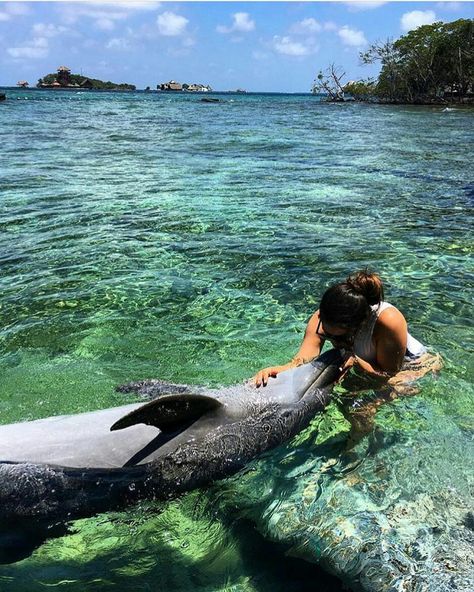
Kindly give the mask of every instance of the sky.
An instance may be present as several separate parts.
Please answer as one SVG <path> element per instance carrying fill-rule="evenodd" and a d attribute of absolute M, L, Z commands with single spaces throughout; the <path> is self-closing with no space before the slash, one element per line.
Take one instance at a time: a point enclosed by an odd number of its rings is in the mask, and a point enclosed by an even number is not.
<path fill-rule="evenodd" d="M 461 18 L 474 18 L 474 2 L 385 2 L 381 1 L 285 2 L 214 2 L 100 1 L 13 2 L 0 0 L 0 86 L 13 86 L 20 80 L 27 80 L 33 87 L 39 78 L 63 65 L 69 67 L 72 72 L 117 83 L 126 82 L 142 88 L 173 80 L 182 82 L 208 84 L 215 90 L 224 91 L 240 88 L 260 92 L 309 92 L 318 71 L 333 63 L 346 73 L 344 81 L 376 76 L 379 67 L 360 65 L 359 54 L 373 42 L 399 37 L 412 28 L 437 21 L 449 22 Z"/>

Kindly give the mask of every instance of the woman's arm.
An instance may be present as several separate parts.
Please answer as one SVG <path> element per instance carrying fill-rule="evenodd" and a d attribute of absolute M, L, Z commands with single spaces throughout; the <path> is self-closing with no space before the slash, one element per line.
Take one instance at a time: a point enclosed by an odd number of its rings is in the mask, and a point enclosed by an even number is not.
<path fill-rule="evenodd" d="M 297 353 L 290 362 L 283 365 L 266 368 L 260 371 L 255 375 L 254 379 L 256 387 L 266 386 L 269 377 L 276 377 L 281 372 L 291 368 L 299 366 L 311 360 L 315 357 L 319 355 L 321 348 L 322 342 L 321 338 L 317 335 L 316 330 L 319 320 L 319 311 L 316 311 L 310 319 L 307 325 L 303 341 Z"/>
<path fill-rule="evenodd" d="M 401 369 L 406 351 L 407 343 L 407 323 L 402 313 L 392 306 L 381 313 L 374 328 L 374 338 L 376 349 L 377 365 L 380 370 L 390 376 L 395 375 Z"/>

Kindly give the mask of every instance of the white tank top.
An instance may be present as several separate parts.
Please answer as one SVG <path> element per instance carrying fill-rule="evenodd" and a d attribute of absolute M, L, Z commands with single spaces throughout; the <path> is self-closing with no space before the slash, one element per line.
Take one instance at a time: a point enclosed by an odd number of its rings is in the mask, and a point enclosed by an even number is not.
<path fill-rule="evenodd" d="M 376 351 L 373 340 L 373 331 L 377 320 L 380 314 L 388 308 L 394 306 L 387 302 L 381 302 L 377 305 L 371 305 L 371 313 L 369 317 L 361 326 L 357 332 L 354 341 L 354 352 L 356 355 L 370 363 L 376 362 Z M 405 356 L 406 359 L 414 359 L 419 357 L 426 352 L 426 348 L 417 340 L 407 332 L 407 348 Z"/>

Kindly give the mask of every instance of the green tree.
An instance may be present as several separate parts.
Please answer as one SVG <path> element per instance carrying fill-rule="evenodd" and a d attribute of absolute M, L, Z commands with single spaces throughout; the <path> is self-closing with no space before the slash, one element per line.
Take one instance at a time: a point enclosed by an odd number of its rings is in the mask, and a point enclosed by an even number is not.
<path fill-rule="evenodd" d="M 101 90 L 134 90 L 136 89 L 135 85 L 123 83 L 114 83 L 110 81 L 105 82 L 98 79 L 88 78 L 88 77 L 76 74 L 71 74 L 69 77 L 69 83 L 73 85 L 76 84 L 80 86 L 85 80 L 90 80 L 92 89 Z M 52 73 L 51 73 L 38 80 L 38 86 L 41 86 L 41 83 L 48 85 L 53 84 L 57 79 L 57 75 Z"/>
<path fill-rule="evenodd" d="M 370 79 L 365 80 L 353 81 L 346 84 L 343 88 L 344 92 L 350 95 L 354 99 L 360 101 L 369 101 L 374 97 L 376 85 L 376 81 Z"/>
<path fill-rule="evenodd" d="M 384 43 L 374 43 L 366 52 L 359 54 L 363 64 L 372 64 L 378 61 L 382 66 L 374 92 L 381 99 L 396 102 L 425 102 L 442 100 L 448 89 L 461 100 L 471 91 L 474 81 L 474 19 L 460 19 L 450 23 L 437 22 L 431 25 L 423 25 L 394 41 L 388 40 Z"/>
<path fill-rule="evenodd" d="M 400 92 L 400 90 L 404 85 L 403 77 L 399 62 L 399 55 L 391 39 L 388 39 L 384 42 L 377 42 L 369 47 L 368 51 L 360 53 L 360 60 L 364 65 L 380 62 L 381 66 L 381 71 L 377 82 L 373 89 L 377 96 L 387 99 L 390 101 L 395 101 Z"/>
<path fill-rule="evenodd" d="M 439 51 L 439 67 L 444 73 L 444 84 L 453 90 L 457 90 L 460 97 L 465 96 L 474 83 L 474 20 L 460 19 L 452 23 L 448 23 L 443 26 L 443 34 L 440 40 Z"/>

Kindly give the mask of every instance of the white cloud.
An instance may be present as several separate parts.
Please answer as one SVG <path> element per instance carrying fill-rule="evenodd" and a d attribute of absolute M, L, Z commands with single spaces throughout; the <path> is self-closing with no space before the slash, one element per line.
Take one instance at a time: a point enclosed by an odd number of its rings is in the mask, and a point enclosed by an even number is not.
<path fill-rule="evenodd" d="M 232 17 L 233 21 L 231 26 L 218 25 L 216 28 L 217 32 L 225 34 L 237 32 L 250 32 L 255 30 L 255 22 L 250 17 L 249 13 L 243 12 L 233 13 Z"/>
<path fill-rule="evenodd" d="M 113 38 L 109 40 L 109 41 L 106 45 L 106 49 L 117 50 L 123 51 L 126 50 L 130 49 L 130 45 L 128 40 L 124 38 Z"/>
<path fill-rule="evenodd" d="M 183 47 L 191 47 L 195 45 L 196 43 L 195 39 L 194 39 L 191 37 L 185 37 L 182 42 Z"/>
<path fill-rule="evenodd" d="M 233 15 L 234 23 L 233 22 L 234 31 L 245 32 L 249 32 L 255 30 L 255 23 L 250 17 L 248 13 L 240 12 L 242 13 L 236 13 Z"/>
<path fill-rule="evenodd" d="M 86 18 L 93 19 L 96 23 L 105 20 L 117 21 L 126 19 L 129 15 L 128 11 L 108 10 L 114 8 L 114 6 L 106 6 L 104 10 L 99 7 L 95 7 L 93 3 L 88 4 L 82 3 L 71 3 L 59 4 L 63 21 L 69 24 L 75 23 L 82 18 Z"/>
<path fill-rule="evenodd" d="M 374 9 L 379 7 L 387 3 L 387 1 L 373 0 L 349 0 L 344 3 L 349 6 L 349 8 L 352 12 L 357 11 L 361 11 Z"/>
<path fill-rule="evenodd" d="M 5 3 L 5 11 L 10 14 L 16 16 L 21 16 L 25 15 L 30 14 L 30 8 L 25 3 L 15 2 Z"/>
<path fill-rule="evenodd" d="M 168 11 L 167 11 L 157 16 L 157 21 L 158 29 L 161 35 L 168 36 L 178 36 L 184 34 L 186 31 L 186 27 L 189 21 L 184 17 Z"/>
<path fill-rule="evenodd" d="M 436 15 L 434 11 L 430 10 L 422 11 L 416 10 L 403 14 L 401 18 L 401 27 L 403 31 L 407 32 L 411 30 L 415 29 L 423 25 L 431 24 L 436 21 Z"/>
<path fill-rule="evenodd" d="M 47 56 L 49 52 L 48 42 L 47 38 L 43 37 L 39 37 L 37 38 L 33 38 L 27 45 L 20 47 L 15 47 L 7 48 L 7 53 L 11 56 L 16 59 L 30 59 L 43 58 Z"/>
<path fill-rule="evenodd" d="M 356 47 L 360 47 L 367 44 L 367 41 L 365 37 L 363 32 L 358 30 L 352 29 L 347 26 L 345 26 L 338 30 L 338 34 L 344 44 L 350 46 Z"/>
<path fill-rule="evenodd" d="M 281 37 L 279 36 L 274 36 L 271 45 L 274 51 L 280 54 L 292 56 L 306 56 L 315 53 L 318 49 L 313 39 L 309 39 L 305 42 L 295 41 L 288 36 Z"/>
<path fill-rule="evenodd" d="M 168 55 L 175 57 L 181 57 L 190 55 L 191 49 L 196 43 L 195 39 L 189 34 L 181 38 L 180 43 L 178 46 L 169 47 L 167 50 Z"/>
<path fill-rule="evenodd" d="M 83 18 L 93 19 L 97 28 L 103 30 L 113 30 L 115 22 L 125 20 L 138 11 L 145 10 L 155 10 L 160 7 L 161 3 L 152 1 L 107 1 L 89 0 L 86 2 L 76 2 L 58 3 L 58 9 L 64 22 L 68 24 L 72 24 Z"/>
<path fill-rule="evenodd" d="M 339 28 L 338 27 L 335 22 L 330 21 L 323 23 L 323 29 L 326 31 L 335 31 Z"/>
<path fill-rule="evenodd" d="M 314 18 L 307 18 L 293 24 L 290 29 L 290 32 L 294 34 L 312 34 L 321 31 L 322 27 Z"/>
<path fill-rule="evenodd" d="M 140 0 L 131 0 L 127 1 L 123 0 L 87 0 L 88 4 L 106 7 L 114 7 L 132 11 L 135 10 L 154 10 L 160 7 L 162 3 L 157 1 L 147 0 L 142 1 Z"/>
<path fill-rule="evenodd" d="M 108 18 L 101 18 L 96 20 L 94 24 L 96 28 L 105 31 L 110 31 L 114 29 L 115 27 L 115 23 L 112 19 Z"/>
<path fill-rule="evenodd" d="M 61 25 L 58 26 L 53 24 L 37 23 L 32 26 L 33 35 L 41 37 L 47 37 L 51 38 L 70 31 L 69 29 Z"/>
<path fill-rule="evenodd" d="M 4 22 L 9 20 L 13 17 L 26 15 L 30 13 L 30 9 L 25 3 L 13 2 L 3 2 L 2 4 L 4 8 L 0 14 L 0 22 Z"/>

